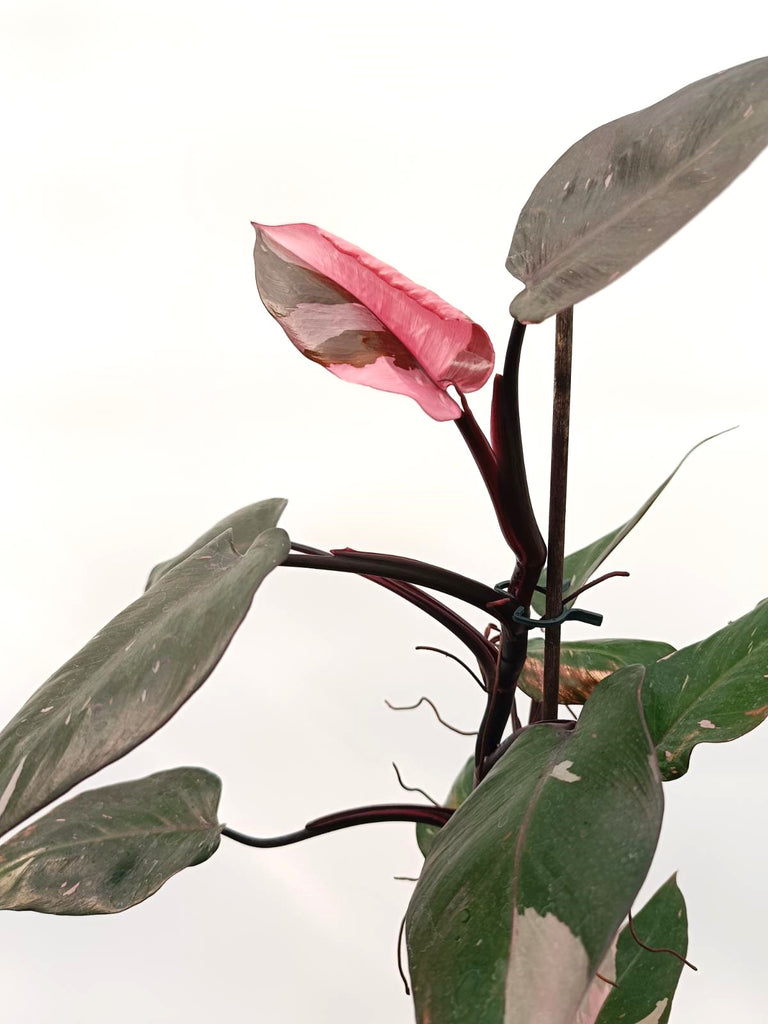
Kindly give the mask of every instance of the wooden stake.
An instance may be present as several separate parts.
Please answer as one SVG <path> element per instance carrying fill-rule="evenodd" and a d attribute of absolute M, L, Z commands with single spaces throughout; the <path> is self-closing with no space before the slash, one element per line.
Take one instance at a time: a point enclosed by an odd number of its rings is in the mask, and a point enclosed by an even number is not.
<path fill-rule="evenodd" d="M 546 619 L 555 618 L 562 612 L 563 580 L 570 403 L 573 320 L 572 306 L 556 316 L 556 332 L 549 521 L 547 572 Z M 560 666 L 560 625 L 545 628 L 544 674 L 542 712 L 541 720 L 550 721 L 557 719 Z"/>

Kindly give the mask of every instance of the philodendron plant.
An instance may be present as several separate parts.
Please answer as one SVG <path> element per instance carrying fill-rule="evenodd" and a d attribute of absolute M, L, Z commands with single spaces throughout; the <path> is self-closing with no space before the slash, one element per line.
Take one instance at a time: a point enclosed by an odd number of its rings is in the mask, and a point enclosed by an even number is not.
<path fill-rule="evenodd" d="M 213 855 L 222 836 L 257 847 L 284 845 L 348 827 L 384 821 L 414 822 L 425 863 L 406 912 L 405 935 L 416 1019 L 423 1024 L 665 1024 L 687 952 L 686 904 L 673 876 L 632 919 L 631 908 L 651 864 L 663 816 L 663 786 L 686 773 L 694 745 L 744 736 L 768 716 L 768 605 L 765 601 L 709 638 L 679 651 L 660 640 L 602 639 L 560 644 L 560 626 L 570 618 L 599 627 L 602 617 L 579 606 L 604 561 L 645 514 L 672 476 L 623 525 L 566 558 L 563 550 L 573 307 L 627 272 L 712 200 L 768 144 L 768 57 L 699 80 L 651 107 L 603 125 L 572 146 L 543 177 L 521 210 L 506 266 L 525 286 L 511 303 L 512 326 L 501 372 L 494 377 L 489 438 L 475 419 L 465 396 L 488 383 L 495 360 L 490 338 L 473 320 L 356 246 L 310 224 L 254 225 L 256 280 L 263 303 L 299 350 L 340 378 L 413 398 L 434 420 L 454 422 L 476 463 L 510 552 L 509 576 L 496 584 L 406 557 L 346 549 L 325 551 L 292 541 L 277 524 L 286 502 L 263 500 L 225 517 L 176 556 L 152 569 L 145 592 L 39 688 L 0 734 L 0 833 L 7 833 L 160 729 L 211 674 L 250 608 L 256 590 L 277 566 L 356 573 L 423 610 L 465 646 L 486 700 L 474 750 L 442 806 L 403 803 L 360 807 L 327 815 L 288 835 L 261 839 L 221 825 L 216 817 L 221 781 L 203 768 L 184 767 L 81 793 L 35 818 L 0 846 L 0 908 L 69 915 L 125 911 L 154 893 L 174 874 Z M 554 316 L 556 325 L 550 512 L 546 545 L 529 499 L 518 403 L 518 369 L 526 328 Z M 482 634 L 445 597 L 482 609 L 495 624 Z M 517 694 L 531 698 L 527 725 L 519 718 Z"/>

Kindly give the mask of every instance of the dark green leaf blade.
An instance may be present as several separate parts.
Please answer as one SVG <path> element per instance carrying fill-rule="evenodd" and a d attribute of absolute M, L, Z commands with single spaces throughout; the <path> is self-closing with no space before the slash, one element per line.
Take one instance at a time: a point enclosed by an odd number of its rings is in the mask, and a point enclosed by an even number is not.
<path fill-rule="evenodd" d="M 511 303 L 511 315 L 524 322 L 539 322 L 593 294 L 621 276 L 680 229 L 740 174 L 768 143 L 768 58 L 761 58 L 701 79 L 649 107 L 599 127 L 571 147 L 540 180 L 519 216 L 506 268 L 527 287 Z"/>
<path fill-rule="evenodd" d="M 650 733 L 657 747 L 661 774 L 667 780 L 678 778 L 687 772 L 693 747 L 701 742 L 715 743 L 728 741 L 746 734 L 759 725 L 768 715 L 768 600 L 764 600 L 753 610 L 703 641 L 685 648 L 648 667 L 643 695 L 644 707 Z"/>
<path fill-rule="evenodd" d="M 563 577 L 568 583 L 565 599 L 576 590 L 583 586 L 616 548 L 634 528 L 669 484 L 692 453 L 704 444 L 736 428 L 729 428 L 710 436 L 697 443 L 687 452 L 669 475 L 628 521 L 591 544 L 567 556 L 564 561 Z M 545 597 L 537 592 L 533 597 L 532 605 L 539 615 L 545 615 Z M 539 578 L 539 586 L 546 588 L 546 569 Z"/>
<path fill-rule="evenodd" d="M 149 588 L 164 574 L 217 537 L 231 529 L 233 545 L 239 554 L 244 554 L 261 532 L 276 526 L 287 504 L 286 499 L 274 498 L 261 501 L 244 507 L 222 519 L 198 538 L 177 556 L 160 563 L 151 570 L 145 589 Z"/>
<path fill-rule="evenodd" d="M 474 774 L 475 764 L 474 757 L 470 757 L 465 763 L 462 769 L 451 787 L 443 806 L 454 809 L 460 806 L 473 790 L 474 784 Z M 416 824 L 416 831 L 417 842 L 422 853 L 426 857 L 440 829 L 432 825 Z"/>
<path fill-rule="evenodd" d="M 559 704 L 584 704 L 598 683 L 620 668 L 635 664 L 648 665 L 674 652 L 674 648 L 669 644 L 659 641 L 628 639 L 603 639 L 596 641 L 580 641 L 561 644 Z M 527 659 L 518 681 L 519 689 L 533 699 L 542 700 L 544 653 L 544 641 L 538 637 L 528 641 Z"/>
<path fill-rule="evenodd" d="M 546 1000 L 547 1024 L 571 1024 L 591 981 L 647 873 L 658 838 L 663 804 L 660 780 L 640 703 L 643 666 L 634 666 L 615 673 L 594 692 L 575 728 L 546 724 L 526 729 L 440 832 L 427 857 L 407 914 L 407 937 L 417 1021 L 450 1024 L 538 1024 Z"/>
<path fill-rule="evenodd" d="M 262 532 L 243 556 L 234 549 L 229 531 L 216 538 L 171 570 L 111 622 L 34 693 L 0 735 L 0 835 L 90 775 L 128 752 L 161 727 L 206 679 L 217 664 L 250 607 L 255 591 L 269 572 L 286 557 L 290 545 L 286 534 L 278 528 Z"/>
<path fill-rule="evenodd" d="M 612 987 L 595 1024 L 616 1024 L 623 1021 L 630 1022 L 652 1021 L 656 1024 L 667 1024 L 671 1010 L 672 1001 L 684 963 L 671 954 L 650 952 L 638 945 L 631 934 L 629 926 L 625 926 L 619 936 L 616 950 L 615 975 L 616 987 Z M 651 947 L 673 949 L 685 958 L 688 944 L 688 925 L 685 901 L 673 875 L 651 898 L 633 920 L 635 931 L 642 942 Z"/>
<path fill-rule="evenodd" d="M 219 778 L 203 769 L 188 767 L 159 772 L 145 778 L 85 792 L 61 804 L 0 846 L 0 909 L 72 915 L 114 913 L 128 909 L 155 893 L 174 873 L 208 859 L 219 846 L 221 827 L 216 819 L 221 786 Z"/>

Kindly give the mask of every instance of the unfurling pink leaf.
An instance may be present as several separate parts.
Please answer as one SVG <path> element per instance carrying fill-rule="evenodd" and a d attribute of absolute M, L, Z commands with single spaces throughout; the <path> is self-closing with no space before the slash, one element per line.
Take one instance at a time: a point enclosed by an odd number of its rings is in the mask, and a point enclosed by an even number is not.
<path fill-rule="evenodd" d="M 462 409 L 445 391 L 451 384 L 463 392 L 474 392 L 486 382 L 493 369 L 493 348 L 486 332 L 457 309 L 357 247 L 310 224 L 267 226 L 254 223 L 256 241 L 254 253 L 257 285 L 264 305 L 302 353 L 342 379 L 413 397 L 432 418 L 443 421 L 460 418 Z"/>

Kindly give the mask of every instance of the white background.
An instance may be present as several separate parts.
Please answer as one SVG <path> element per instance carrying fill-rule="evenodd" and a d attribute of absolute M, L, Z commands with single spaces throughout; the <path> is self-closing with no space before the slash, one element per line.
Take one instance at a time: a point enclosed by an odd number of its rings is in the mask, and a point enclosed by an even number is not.
<path fill-rule="evenodd" d="M 0 253 L 2 365 L 2 718 L 7 719 L 40 683 L 141 590 L 148 571 L 230 511 L 266 496 L 287 495 L 286 529 L 303 543 L 391 551 L 433 561 L 493 583 L 511 568 L 482 486 L 453 424 L 432 422 L 408 399 L 342 383 L 298 355 L 260 305 L 252 278 L 250 222 L 315 222 L 393 264 L 482 323 L 502 351 L 515 284 L 503 267 L 516 216 L 536 181 L 566 147 L 597 125 L 655 101 L 695 79 L 763 54 L 768 16 L 756 1 L 731 0 L 716 20 L 699 5 L 652 0 L 641 5 L 418 2 L 235 3 L 6 0 L 0 3 Z M 588 603 L 605 613 L 605 635 L 654 637 L 680 645 L 700 640 L 768 594 L 765 296 L 768 162 L 764 156 L 679 235 L 621 280 L 577 309 L 568 548 L 581 546 L 627 519 L 695 441 L 738 422 L 741 428 L 701 449 L 607 568 L 629 568 L 632 579 L 605 584 Z M 283 850 L 253 851 L 225 840 L 214 859 L 177 877 L 148 902 L 118 917 L 74 919 L 0 914 L 3 1013 L 17 1024 L 238 1020 L 395 1023 L 413 1019 L 394 966 L 395 937 L 411 886 L 391 876 L 419 872 L 411 827 L 394 824 L 344 832 Z M 431 695 L 446 717 L 470 729 L 479 721 L 482 695 L 458 666 L 412 647 L 424 642 L 460 650 L 432 621 L 363 580 L 283 568 L 266 581 L 243 628 L 211 680 L 159 735 L 97 777 L 99 785 L 186 763 L 207 766 L 223 778 L 222 819 L 260 835 L 291 830 L 327 810 L 403 798 L 389 763 L 396 759 L 407 781 L 443 796 L 472 744 L 441 729 L 426 709 L 397 715 L 382 703 Z M 688 776 L 666 788 L 667 812 L 658 855 L 639 903 L 676 869 L 690 909 L 691 957 L 701 970 L 683 976 L 672 1018 L 678 1024 L 764 1021 L 768 732 L 759 730 L 729 746 L 698 747 Z M 530 331 L 523 362 L 523 414 L 535 506 L 545 519 L 552 322 Z M 485 423 L 488 390 L 472 402 Z"/>

